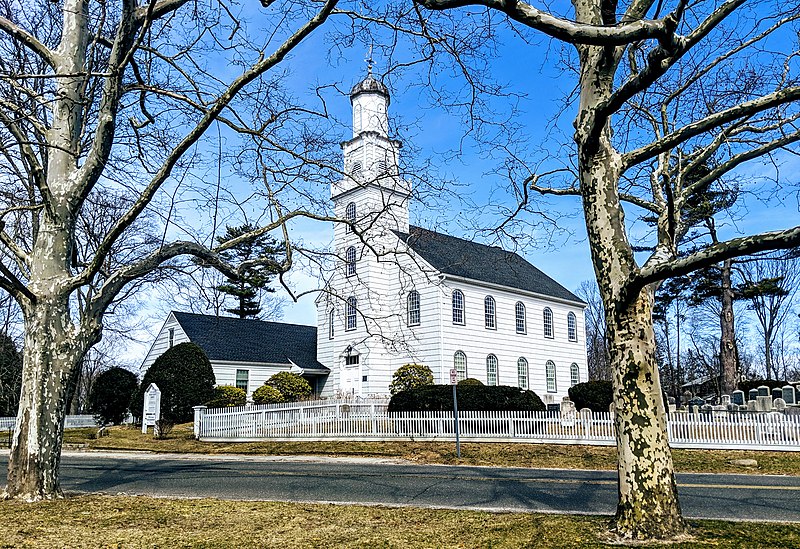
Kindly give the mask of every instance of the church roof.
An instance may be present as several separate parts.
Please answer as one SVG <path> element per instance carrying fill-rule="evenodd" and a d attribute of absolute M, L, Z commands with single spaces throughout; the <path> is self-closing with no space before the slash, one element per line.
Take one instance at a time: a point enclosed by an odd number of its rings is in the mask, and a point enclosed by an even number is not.
<path fill-rule="evenodd" d="M 371 73 L 361 81 L 354 85 L 350 93 L 351 99 L 361 93 L 378 93 L 385 96 L 388 104 L 390 97 L 388 89 L 383 83 L 373 77 Z"/>
<path fill-rule="evenodd" d="M 526 291 L 542 295 L 578 303 L 585 303 L 570 291 L 517 254 L 500 248 L 477 243 L 414 226 L 410 226 L 409 233 L 395 232 L 411 249 L 436 269 L 442 273 L 467 279 Z"/>
<path fill-rule="evenodd" d="M 201 347 L 212 361 L 248 362 L 274 364 L 296 364 L 299 368 L 330 370 L 318 362 L 316 354 L 317 328 L 313 326 L 300 325 L 229 317 L 221 317 L 173 311 L 172 313 L 190 340 Z"/>

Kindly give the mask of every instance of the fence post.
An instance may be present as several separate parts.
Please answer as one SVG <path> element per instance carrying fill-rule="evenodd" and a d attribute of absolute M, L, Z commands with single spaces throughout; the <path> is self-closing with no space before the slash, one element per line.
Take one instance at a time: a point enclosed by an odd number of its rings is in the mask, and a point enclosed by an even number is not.
<path fill-rule="evenodd" d="M 375 411 L 375 405 L 373 402 L 370 407 L 370 415 L 372 427 L 372 433 L 375 434 L 377 433 L 377 421 Z"/>
<path fill-rule="evenodd" d="M 199 439 L 202 427 L 203 418 L 204 418 L 207 407 L 202 405 L 193 407 L 194 413 L 194 421 L 193 430 L 195 439 Z"/>

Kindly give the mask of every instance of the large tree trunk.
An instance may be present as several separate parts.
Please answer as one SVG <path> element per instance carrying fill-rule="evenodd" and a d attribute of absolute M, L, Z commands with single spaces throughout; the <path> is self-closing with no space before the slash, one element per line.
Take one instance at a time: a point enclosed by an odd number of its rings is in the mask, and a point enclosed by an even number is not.
<path fill-rule="evenodd" d="M 616 517 L 617 530 L 620 537 L 636 539 L 671 538 L 684 532 L 686 527 L 681 516 L 666 429 L 666 417 L 655 355 L 655 343 L 652 320 L 652 294 L 647 288 L 642 291 L 634 303 L 608 322 L 613 371 L 614 403 L 618 454 L 618 478 L 619 499 Z"/>
<path fill-rule="evenodd" d="M 731 278 L 732 268 L 732 260 L 725 260 L 722 265 L 720 326 L 721 330 L 720 347 L 720 359 L 722 379 L 721 390 L 723 394 L 731 394 L 737 387 L 738 377 L 738 356 L 735 335 L 734 313 L 733 309 L 734 297 Z"/>
<path fill-rule="evenodd" d="M 69 340 L 71 328 L 68 323 L 68 309 L 66 299 L 57 299 L 31 307 L 26 313 L 22 389 L 19 409 L 11 447 L 5 496 L 30 501 L 60 497 L 59 470 L 68 381 L 77 362 L 74 341 Z"/>

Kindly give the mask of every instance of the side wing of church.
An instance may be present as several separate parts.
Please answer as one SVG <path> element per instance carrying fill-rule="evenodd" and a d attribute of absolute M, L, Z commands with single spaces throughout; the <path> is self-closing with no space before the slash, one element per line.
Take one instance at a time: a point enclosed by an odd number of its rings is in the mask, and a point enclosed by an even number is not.
<path fill-rule="evenodd" d="M 317 358 L 331 370 L 322 395 L 387 395 L 392 375 L 402 364 L 419 363 L 430 366 L 438 383 L 448 383 L 450 369 L 456 369 L 459 379 L 475 378 L 489 385 L 510 385 L 533 389 L 546 402 L 558 401 L 571 385 L 587 380 L 584 316 L 584 302 L 517 254 L 409 225 L 410 184 L 402 180 L 397 166 L 401 144 L 388 136 L 389 93 L 385 86 L 370 75 L 352 88 L 353 137 L 342 144 L 346 177 L 332 184 L 331 193 L 336 215 L 348 222 L 334 225 L 334 244 L 337 266 L 325 291 L 317 301 Z"/>

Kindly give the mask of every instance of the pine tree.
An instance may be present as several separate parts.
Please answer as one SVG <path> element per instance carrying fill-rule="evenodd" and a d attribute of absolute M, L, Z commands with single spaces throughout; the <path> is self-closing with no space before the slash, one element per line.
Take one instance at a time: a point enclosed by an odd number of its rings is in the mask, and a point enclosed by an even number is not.
<path fill-rule="evenodd" d="M 257 317 L 261 311 L 261 299 L 262 293 L 271 293 L 276 291 L 268 285 L 275 275 L 275 271 L 266 265 L 259 265 L 248 269 L 237 279 L 229 278 L 226 283 L 218 285 L 215 289 L 236 299 L 238 305 L 224 310 L 241 318 Z M 236 264 L 261 258 L 274 258 L 284 252 L 284 248 L 272 236 L 264 235 L 254 240 L 237 245 L 221 253 L 224 259 L 232 263 Z M 227 227 L 225 235 L 217 237 L 217 241 L 221 244 L 243 235 L 256 229 L 254 225 L 247 223 L 241 226 Z"/>

